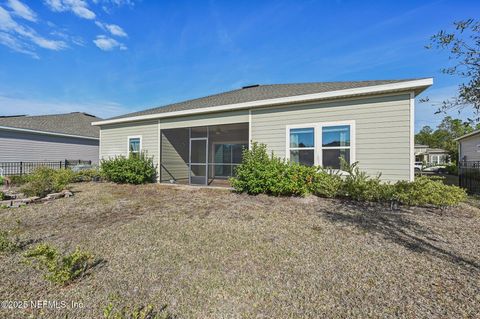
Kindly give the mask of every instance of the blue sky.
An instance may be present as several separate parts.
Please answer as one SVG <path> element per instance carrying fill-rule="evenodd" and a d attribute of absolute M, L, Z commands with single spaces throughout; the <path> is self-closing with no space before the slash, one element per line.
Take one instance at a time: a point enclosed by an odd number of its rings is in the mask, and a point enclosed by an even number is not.
<path fill-rule="evenodd" d="M 434 77 L 434 86 L 426 92 L 432 102 L 416 106 L 416 130 L 425 125 L 435 126 L 444 115 L 434 115 L 435 103 L 454 94 L 460 79 L 441 74 L 440 69 L 449 63 L 447 53 L 425 50 L 430 36 L 441 29 L 450 28 L 452 21 L 479 16 L 480 1 L 203 1 L 65 0 L 0 0 L 0 115 L 25 114 L 41 114 L 83 111 L 106 117 L 238 88 L 243 85 L 276 83 Z M 464 112 L 459 117 L 466 119 L 470 114 Z"/>

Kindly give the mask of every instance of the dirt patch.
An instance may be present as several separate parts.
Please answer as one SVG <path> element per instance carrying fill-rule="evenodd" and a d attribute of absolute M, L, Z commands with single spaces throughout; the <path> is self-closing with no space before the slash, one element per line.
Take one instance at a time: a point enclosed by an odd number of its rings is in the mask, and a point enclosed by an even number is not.
<path fill-rule="evenodd" d="M 243 195 L 224 190 L 154 185 L 136 186 L 91 183 L 74 185 L 74 197 L 12 210 L 0 210 L 0 230 L 15 229 L 23 242 L 47 242 L 66 250 L 81 246 L 106 262 L 88 276 L 66 287 L 57 287 L 43 280 L 40 273 L 21 263 L 21 253 L 0 255 L 0 271 L 2 275 L 0 294 L 3 300 L 46 300 L 82 304 L 81 308 L 70 307 L 55 309 L 0 309 L 0 317 L 22 318 L 29 316 L 51 318 L 65 317 L 74 318 L 100 318 L 111 294 L 115 294 L 126 304 L 142 304 L 167 305 L 172 312 L 183 318 L 255 317 L 293 318 L 350 317 L 476 317 L 480 312 L 480 216 L 479 209 L 469 204 L 446 210 L 427 208 L 404 208 L 394 212 L 383 206 L 312 197 L 295 198 Z"/>

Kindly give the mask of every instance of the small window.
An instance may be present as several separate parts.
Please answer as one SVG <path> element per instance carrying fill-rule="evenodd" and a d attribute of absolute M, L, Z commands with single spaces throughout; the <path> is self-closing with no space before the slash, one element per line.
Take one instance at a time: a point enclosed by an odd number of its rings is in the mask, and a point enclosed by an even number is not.
<path fill-rule="evenodd" d="M 298 128 L 290 129 L 290 149 L 289 149 L 291 161 L 310 166 L 313 166 L 315 163 L 315 130 L 312 126 L 311 128 Z"/>
<path fill-rule="evenodd" d="M 132 137 L 130 138 L 129 139 L 129 154 L 134 154 L 138 155 L 140 153 L 141 149 L 141 138 L 139 137 Z"/>

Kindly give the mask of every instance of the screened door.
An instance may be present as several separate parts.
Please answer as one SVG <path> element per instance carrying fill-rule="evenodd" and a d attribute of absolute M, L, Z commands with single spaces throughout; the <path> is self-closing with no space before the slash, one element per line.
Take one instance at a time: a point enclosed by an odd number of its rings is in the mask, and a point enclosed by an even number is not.
<path fill-rule="evenodd" d="M 207 168 L 208 164 L 207 160 L 208 156 L 207 152 L 208 148 L 207 138 L 190 138 L 190 170 L 189 174 L 190 178 L 190 184 L 207 185 Z"/>

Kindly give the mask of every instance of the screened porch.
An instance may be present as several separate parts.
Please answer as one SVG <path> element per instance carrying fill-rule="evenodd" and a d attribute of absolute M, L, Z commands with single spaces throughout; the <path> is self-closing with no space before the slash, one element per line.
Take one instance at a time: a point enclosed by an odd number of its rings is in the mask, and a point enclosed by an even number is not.
<path fill-rule="evenodd" d="M 174 183 L 219 186 L 228 186 L 228 178 L 234 176 L 236 167 L 241 163 L 243 149 L 248 148 L 249 128 L 249 123 L 232 124 L 166 129 L 160 131 L 160 181 L 164 183 Z"/>

